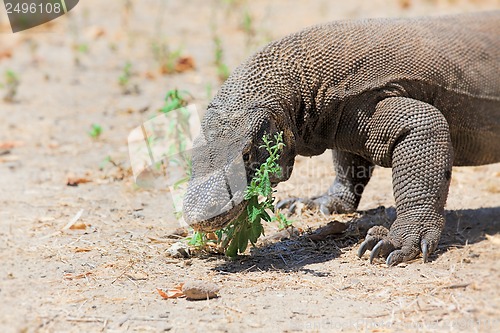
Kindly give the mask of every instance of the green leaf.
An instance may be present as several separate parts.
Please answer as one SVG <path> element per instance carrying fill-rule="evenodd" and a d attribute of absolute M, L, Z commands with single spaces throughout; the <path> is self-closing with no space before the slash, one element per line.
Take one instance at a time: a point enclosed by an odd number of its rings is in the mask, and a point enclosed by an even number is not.
<path fill-rule="evenodd" d="M 249 240 L 254 246 L 261 234 L 263 234 L 263 229 L 262 225 L 259 220 L 259 222 L 253 223 L 252 226 L 250 235 Z"/>
<path fill-rule="evenodd" d="M 270 222 L 271 221 L 271 217 L 270 216 L 267 212 L 266 210 L 262 210 L 261 213 L 261 215 L 262 219 L 266 221 L 266 222 Z"/>
<path fill-rule="evenodd" d="M 261 192 L 260 194 L 265 197 L 268 197 L 270 193 L 271 195 L 272 189 L 270 179 L 268 174 L 265 174 L 262 179 L 261 182 L 262 185 L 260 186 L 261 190 Z"/>
<path fill-rule="evenodd" d="M 246 252 L 245 251 L 248 245 L 249 235 L 249 229 L 248 229 L 245 224 L 242 229 L 239 233 L 238 236 L 238 249 L 240 253 Z"/>
<path fill-rule="evenodd" d="M 249 211 L 250 209 L 249 215 L 248 217 L 250 222 L 253 223 L 259 220 L 260 218 L 261 211 L 258 207 L 254 206 L 249 206 Z"/>
<path fill-rule="evenodd" d="M 237 256 L 238 248 L 238 239 L 237 237 L 232 239 L 225 253 L 227 257 L 235 257 Z"/>

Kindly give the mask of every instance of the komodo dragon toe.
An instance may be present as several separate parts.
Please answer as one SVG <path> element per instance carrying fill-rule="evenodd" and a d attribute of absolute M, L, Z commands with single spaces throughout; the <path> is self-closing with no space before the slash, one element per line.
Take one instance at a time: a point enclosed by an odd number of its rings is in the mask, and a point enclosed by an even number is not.
<path fill-rule="evenodd" d="M 358 251 L 358 255 L 360 259 L 367 250 L 371 250 L 370 259 L 370 263 L 373 263 L 374 259 L 378 257 L 386 257 L 386 265 L 393 266 L 406 261 L 412 260 L 422 252 L 423 262 L 427 262 L 429 258 L 429 254 L 433 252 L 437 247 L 443 223 L 445 221 L 439 221 L 431 224 L 429 220 L 418 223 L 411 223 L 407 221 L 396 220 L 390 230 L 382 226 L 374 226 L 368 232 Z"/>

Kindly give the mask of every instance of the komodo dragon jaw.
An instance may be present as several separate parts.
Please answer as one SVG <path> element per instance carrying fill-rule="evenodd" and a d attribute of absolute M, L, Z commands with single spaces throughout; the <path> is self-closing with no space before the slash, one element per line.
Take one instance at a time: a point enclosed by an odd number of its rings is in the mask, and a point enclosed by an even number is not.
<path fill-rule="evenodd" d="M 196 231 L 211 232 L 221 229 L 228 225 L 229 223 L 235 219 L 246 209 L 247 205 L 247 201 L 243 200 L 241 203 L 220 214 L 208 219 L 200 221 L 192 222 L 194 221 L 188 222 L 191 227 Z"/>
<path fill-rule="evenodd" d="M 247 184 L 246 173 L 243 161 L 241 157 L 235 159 L 231 164 L 215 171 L 204 175 L 199 175 L 196 171 L 203 168 L 206 161 L 201 160 L 194 156 L 193 163 L 193 169 L 195 172 L 189 182 L 187 192 L 184 198 L 183 209 L 185 221 L 194 229 L 198 231 L 210 232 L 223 228 L 240 214 L 246 207 L 246 202 L 244 199 L 244 193 Z"/>
<path fill-rule="evenodd" d="M 247 206 L 247 202 L 244 198 L 246 189 L 258 168 L 266 161 L 268 154 L 264 149 L 255 149 L 262 144 L 258 139 L 256 144 L 247 144 L 250 150 L 243 149 L 240 153 L 238 149 L 233 161 L 213 172 L 201 175 L 196 171 L 205 171 L 208 158 L 201 158 L 211 150 L 207 145 L 202 153 L 194 154 L 193 163 L 193 174 L 189 182 L 183 205 L 184 219 L 194 230 L 208 232 L 218 230 L 226 226 L 240 215 Z M 281 176 L 271 175 L 270 180 L 273 187 L 280 182 L 288 179 L 292 171 L 295 156 L 291 148 L 294 144 L 289 144 L 289 149 L 283 148 L 279 161 L 282 171 Z M 223 149 L 226 153 L 232 151 L 230 146 Z M 261 137 L 260 130 L 256 137 Z"/>
<path fill-rule="evenodd" d="M 209 232 L 223 228 L 239 216 L 246 207 L 247 203 L 244 199 L 247 186 L 251 181 L 256 171 L 270 155 L 263 147 L 263 137 L 267 135 L 274 137 L 274 133 L 283 132 L 284 147 L 280 154 L 279 162 L 282 172 L 280 177 L 271 177 L 270 182 L 274 185 L 289 178 L 292 171 L 295 155 L 295 146 L 293 133 L 283 127 L 284 117 L 277 117 L 267 108 L 255 102 L 247 104 L 239 103 L 239 95 L 228 98 L 231 102 L 228 106 L 217 102 L 217 95 L 209 106 L 202 123 L 202 134 L 198 140 L 193 151 L 192 172 L 183 204 L 183 213 L 185 221 L 195 230 Z"/>

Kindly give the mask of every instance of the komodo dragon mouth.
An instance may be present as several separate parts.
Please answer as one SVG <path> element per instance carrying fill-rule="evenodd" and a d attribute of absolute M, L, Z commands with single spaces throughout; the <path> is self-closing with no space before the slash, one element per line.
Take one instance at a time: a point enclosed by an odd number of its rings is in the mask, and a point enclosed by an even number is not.
<path fill-rule="evenodd" d="M 226 226 L 240 215 L 247 206 L 247 202 L 248 201 L 244 200 L 229 210 L 211 218 L 202 221 L 196 222 L 189 222 L 190 226 L 196 231 L 211 232 L 218 230 Z"/>

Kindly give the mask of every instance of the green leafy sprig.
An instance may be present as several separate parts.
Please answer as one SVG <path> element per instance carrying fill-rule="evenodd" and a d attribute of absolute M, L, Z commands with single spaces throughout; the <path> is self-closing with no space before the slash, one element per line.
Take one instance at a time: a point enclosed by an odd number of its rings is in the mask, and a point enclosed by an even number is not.
<path fill-rule="evenodd" d="M 277 221 L 280 228 L 285 228 L 291 225 L 292 222 L 287 219 L 285 215 L 279 212 L 272 217 L 269 213 L 274 213 L 274 202 L 273 191 L 270 179 L 273 175 L 279 177 L 282 171 L 278 161 L 284 146 L 282 132 L 274 135 L 274 141 L 270 139 L 269 135 L 263 137 L 264 144 L 259 148 L 265 148 L 269 155 L 265 162 L 256 170 L 255 174 L 247 188 L 244 199 L 247 201 L 247 207 L 237 218 L 224 228 L 215 232 L 217 236 L 219 245 L 228 257 L 235 257 L 238 253 L 242 253 L 247 249 L 249 241 L 254 247 L 260 235 L 264 235 L 264 229 L 262 224 L 262 220 L 268 222 Z M 195 232 L 191 238 L 189 244 L 200 247 L 204 246 L 208 240 L 202 232 Z"/>

